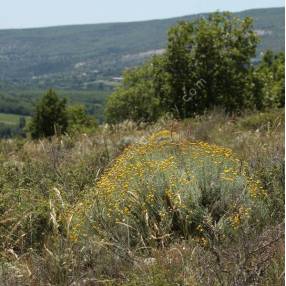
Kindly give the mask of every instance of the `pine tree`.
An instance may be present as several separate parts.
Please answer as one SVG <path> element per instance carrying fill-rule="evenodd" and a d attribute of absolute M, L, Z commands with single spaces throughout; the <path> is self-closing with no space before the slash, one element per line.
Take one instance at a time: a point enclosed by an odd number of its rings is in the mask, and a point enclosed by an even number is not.
<path fill-rule="evenodd" d="M 36 107 L 35 113 L 32 119 L 30 126 L 30 132 L 33 139 L 45 137 L 50 137 L 56 134 L 64 133 L 67 129 L 68 125 L 68 121 L 66 109 L 66 99 L 60 99 L 51 88 L 41 99 L 38 103 Z"/>

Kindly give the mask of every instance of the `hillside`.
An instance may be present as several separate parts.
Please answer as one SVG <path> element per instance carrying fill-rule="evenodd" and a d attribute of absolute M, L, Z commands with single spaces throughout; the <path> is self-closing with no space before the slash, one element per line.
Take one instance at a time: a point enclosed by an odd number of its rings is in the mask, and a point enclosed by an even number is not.
<path fill-rule="evenodd" d="M 203 14 L 170 19 L 139 22 L 55 27 L 32 29 L 0 30 L 0 286 L 36 285 L 63 286 L 197 286 L 210 285 L 285 286 L 285 65 L 284 42 L 284 7 L 243 11 L 235 14 L 244 19 L 233 18 L 228 14 L 217 13 L 208 18 Z M 195 18 L 195 22 L 178 22 Z M 255 28 L 252 23 L 247 16 L 254 18 Z M 257 49 L 257 33 L 261 40 Z M 36 15 L 33 4 L 30 10 Z"/>
<path fill-rule="evenodd" d="M 148 57 L 156 53 L 161 53 L 166 45 L 167 33 L 168 28 L 181 20 L 191 20 L 205 15 L 201 14 L 162 20 L 156 20 L 139 22 L 68 26 L 30 29 L 0 30 L 0 79 L 6 83 L 1 83 L 1 89 L 9 89 L 13 86 L 26 86 L 44 88 L 51 87 L 74 89 L 101 89 L 114 84 L 114 78 L 119 76 L 124 68 L 138 64 Z M 258 51 L 258 55 L 267 49 L 272 49 L 276 51 L 284 50 L 284 8 L 269 8 L 243 11 L 235 14 L 242 18 L 248 16 L 253 17 L 255 21 L 255 28 L 261 39 Z"/>
<path fill-rule="evenodd" d="M 230 118 L 221 112 L 212 112 L 203 116 L 182 121 L 167 119 L 143 128 L 129 122 L 113 128 L 102 126 L 94 133 L 33 141 L 20 139 L 0 140 L 0 286 L 37 285 L 169 286 L 178 285 L 262 285 L 281 286 L 284 282 L 284 110 L 267 112 Z"/>

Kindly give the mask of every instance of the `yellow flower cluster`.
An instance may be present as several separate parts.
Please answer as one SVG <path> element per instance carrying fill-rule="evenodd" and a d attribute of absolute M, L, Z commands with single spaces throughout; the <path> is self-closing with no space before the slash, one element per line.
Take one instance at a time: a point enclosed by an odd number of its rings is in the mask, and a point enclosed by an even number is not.
<path fill-rule="evenodd" d="M 208 240 L 204 237 L 197 237 L 193 239 L 195 240 L 194 241 L 200 245 L 202 247 L 207 247 L 208 245 Z"/>
<path fill-rule="evenodd" d="M 232 215 L 229 219 L 231 226 L 235 229 L 239 228 L 239 227 L 244 219 L 245 220 L 249 218 L 249 214 L 250 210 L 249 208 L 241 207 L 240 207 L 238 211 Z"/>
<path fill-rule="evenodd" d="M 201 198 L 201 187 L 222 189 L 228 192 L 247 189 L 252 199 L 266 193 L 258 182 L 246 175 L 246 166 L 233 153 L 230 149 L 202 142 L 177 141 L 173 139 L 170 131 L 164 130 L 150 136 L 147 143 L 128 146 L 109 168 L 104 172 L 93 191 L 89 193 L 83 205 L 76 209 L 77 213 L 88 210 L 96 200 L 102 207 L 101 216 L 104 216 L 122 224 L 130 215 L 136 218 L 142 216 L 142 220 L 149 222 L 152 215 L 158 213 L 161 223 L 168 219 L 168 213 L 173 213 L 178 210 L 191 220 L 193 213 L 192 206 L 198 205 Z M 229 218 L 232 227 L 237 228 L 243 219 L 248 216 L 248 208 L 241 206 L 241 208 Z M 196 230 L 202 231 L 200 224 Z"/>
<path fill-rule="evenodd" d="M 248 178 L 248 187 L 250 194 L 252 198 L 262 197 L 266 197 L 267 195 L 266 191 L 262 186 L 260 181 L 253 178 L 254 177 L 249 177 L 251 178 Z"/>

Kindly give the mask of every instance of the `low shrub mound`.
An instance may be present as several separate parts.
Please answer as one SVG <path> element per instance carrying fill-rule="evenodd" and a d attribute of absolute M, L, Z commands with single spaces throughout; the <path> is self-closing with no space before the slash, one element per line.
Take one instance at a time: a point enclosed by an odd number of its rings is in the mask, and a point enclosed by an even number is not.
<path fill-rule="evenodd" d="M 222 239 L 229 235 L 234 236 L 239 229 L 252 221 L 257 220 L 262 209 L 264 199 L 267 195 L 257 180 L 248 176 L 246 164 L 241 161 L 228 149 L 202 142 L 193 142 L 178 140 L 168 131 L 161 131 L 149 137 L 146 143 L 129 146 L 115 161 L 113 165 L 102 175 L 95 188 L 86 199 L 84 203 L 78 206 L 76 210 L 78 216 L 77 223 L 71 234 L 72 239 L 77 239 L 81 229 L 80 225 L 93 232 L 100 237 L 107 238 L 114 242 L 120 241 L 131 247 L 164 245 L 176 239 L 186 239 L 193 238 L 206 245 L 215 236 Z M 87 214 L 88 223 L 84 224 L 82 218 L 79 214 L 83 212 Z"/>

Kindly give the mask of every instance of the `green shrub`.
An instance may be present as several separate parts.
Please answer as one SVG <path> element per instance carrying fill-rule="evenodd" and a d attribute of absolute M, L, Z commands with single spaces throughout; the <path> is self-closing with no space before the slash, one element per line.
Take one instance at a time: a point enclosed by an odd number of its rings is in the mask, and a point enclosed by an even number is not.
<path fill-rule="evenodd" d="M 241 127 L 248 130 L 256 130 L 265 131 L 270 130 L 277 126 L 278 125 L 282 125 L 284 122 L 284 117 L 285 115 L 284 110 L 278 110 L 275 112 L 264 112 L 256 113 L 240 120 L 239 122 Z"/>
<path fill-rule="evenodd" d="M 72 105 L 67 108 L 68 125 L 68 129 L 67 130 L 69 134 L 82 133 L 92 130 L 94 131 L 98 126 L 95 117 L 88 115 L 86 110 L 84 106 L 82 105 Z"/>
<path fill-rule="evenodd" d="M 222 237 L 228 233 L 234 233 L 247 222 L 251 221 L 253 214 L 257 219 L 262 206 L 265 193 L 259 182 L 247 176 L 244 164 L 234 156 L 232 150 L 201 142 L 172 142 L 169 131 L 163 131 L 151 136 L 146 144 L 130 146 L 118 157 L 113 165 L 101 178 L 84 203 L 78 206 L 76 212 L 79 216 L 77 220 L 80 225 L 84 225 L 82 216 L 89 207 L 87 226 L 99 236 L 120 242 L 130 246 L 158 245 L 168 243 L 174 239 L 185 238 L 196 238 L 203 243 L 207 244 L 208 239 L 212 240 L 215 227 Z M 73 239 L 77 239 L 81 228 L 77 226 L 73 232 Z"/>
<path fill-rule="evenodd" d="M 152 122 L 159 118 L 162 113 L 162 107 L 159 98 L 155 93 L 154 78 L 154 72 L 155 68 L 153 63 L 148 62 L 141 67 L 135 68 L 129 71 L 125 72 L 123 85 L 120 87 L 108 98 L 105 110 L 106 119 L 108 123 L 114 123 L 121 122 L 128 119 L 137 122 Z"/>
<path fill-rule="evenodd" d="M 68 126 L 68 120 L 66 112 L 66 99 L 60 99 L 51 88 L 42 98 L 40 102 L 37 104 L 35 113 L 32 118 L 30 125 L 30 131 L 33 138 L 50 137 L 56 134 L 60 134 L 65 132 Z"/>

